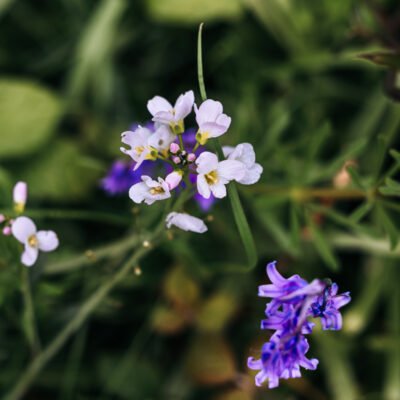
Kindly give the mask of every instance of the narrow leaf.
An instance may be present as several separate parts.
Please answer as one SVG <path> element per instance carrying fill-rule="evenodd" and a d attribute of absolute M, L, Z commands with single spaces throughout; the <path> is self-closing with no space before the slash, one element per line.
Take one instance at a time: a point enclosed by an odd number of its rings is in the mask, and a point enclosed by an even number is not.
<path fill-rule="evenodd" d="M 242 270 L 251 270 L 256 266 L 257 260 L 257 253 L 254 241 L 246 216 L 243 209 L 237 189 L 234 182 L 231 182 L 228 187 L 228 192 L 234 217 L 247 257 L 247 265 Z M 197 63 L 198 61 L 198 81 L 202 100 L 205 101 L 207 97 L 204 81 L 202 54 L 202 34 L 203 24 L 200 24 L 198 34 Z M 216 151 L 220 160 L 225 158 L 220 144 L 218 139 L 214 139 Z"/>
<path fill-rule="evenodd" d="M 376 208 L 377 215 L 378 217 L 378 221 L 387 235 L 388 235 L 390 243 L 390 249 L 393 250 L 395 249 L 398 243 L 399 237 L 399 235 L 396 227 L 393 223 L 390 216 L 388 215 L 386 211 L 382 206 L 378 204 Z"/>

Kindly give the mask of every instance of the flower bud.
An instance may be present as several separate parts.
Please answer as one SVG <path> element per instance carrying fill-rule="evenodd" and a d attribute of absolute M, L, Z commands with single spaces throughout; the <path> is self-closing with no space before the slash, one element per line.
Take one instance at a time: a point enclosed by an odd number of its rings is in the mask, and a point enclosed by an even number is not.
<path fill-rule="evenodd" d="M 2 233 L 6 236 L 7 236 L 11 235 L 12 231 L 11 232 L 11 227 L 9 226 L 7 226 L 3 228 Z"/>
<path fill-rule="evenodd" d="M 171 149 L 169 149 L 172 154 L 176 154 L 179 150 L 180 148 L 178 144 L 173 142 L 172 144 L 171 142 L 170 148 Z"/>
<path fill-rule="evenodd" d="M 6 219 L 7 218 L 3 215 L 5 214 L 0 214 L 0 223 L 3 223 Z"/>
<path fill-rule="evenodd" d="M 173 172 L 167 175 L 165 179 L 165 181 L 168 185 L 170 190 L 172 190 L 176 188 L 180 183 L 182 179 L 182 172 L 180 171 L 173 171 Z"/>
<path fill-rule="evenodd" d="M 179 164 L 181 161 L 179 157 L 177 156 L 176 156 L 172 158 L 172 160 L 175 164 Z"/>
<path fill-rule="evenodd" d="M 28 192 L 28 188 L 26 183 L 21 181 L 16 183 L 13 190 L 13 198 L 15 211 L 18 213 L 22 213 L 24 211 L 26 202 L 27 200 Z"/>
<path fill-rule="evenodd" d="M 196 159 L 196 155 L 193 153 L 189 153 L 187 157 L 187 160 L 190 162 L 194 162 Z"/>

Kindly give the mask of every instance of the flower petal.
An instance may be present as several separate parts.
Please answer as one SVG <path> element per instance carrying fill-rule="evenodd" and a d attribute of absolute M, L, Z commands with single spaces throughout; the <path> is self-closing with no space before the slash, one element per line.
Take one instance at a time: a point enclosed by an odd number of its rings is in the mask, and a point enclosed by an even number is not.
<path fill-rule="evenodd" d="M 199 126 L 200 125 L 206 122 L 216 122 L 218 117 L 223 111 L 223 106 L 219 101 L 215 101 L 211 99 L 208 99 L 203 102 L 198 109 L 195 106 L 196 120 Z"/>
<path fill-rule="evenodd" d="M 211 195 L 211 191 L 209 186 L 207 182 L 206 181 L 205 176 L 201 174 L 202 175 L 198 175 L 197 180 L 197 189 L 200 195 L 206 199 L 209 199 Z"/>
<path fill-rule="evenodd" d="M 164 98 L 160 96 L 156 96 L 149 100 L 147 104 L 147 108 L 151 115 L 154 116 L 159 112 L 168 111 L 172 110 L 172 105 Z"/>
<path fill-rule="evenodd" d="M 28 239 L 30 236 L 35 234 L 37 229 L 34 223 L 30 218 L 22 216 L 23 217 L 18 217 L 13 223 L 11 227 L 13 236 L 20 242 L 25 244 Z"/>
<path fill-rule="evenodd" d="M 219 163 L 218 168 L 218 175 L 223 178 L 229 181 L 235 179 L 240 179 L 244 177 L 245 173 L 245 168 L 244 164 L 238 161 L 234 160 L 224 160 Z"/>
<path fill-rule="evenodd" d="M 55 250 L 59 245 L 59 241 L 57 236 L 55 232 L 51 231 L 39 231 L 36 236 L 38 240 L 38 247 L 41 251 L 45 252 L 49 252 Z"/>
<path fill-rule="evenodd" d="M 38 248 L 29 246 L 30 245 L 26 245 L 23 253 L 21 257 L 21 261 L 25 266 L 30 267 L 35 263 L 38 257 L 39 252 Z"/>
<path fill-rule="evenodd" d="M 129 191 L 129 196 L 134 203 L 140 204 L 145 198 L 148 191 L 148 186 L 143 181 L 132 186 Z"/>
<path fill-rule="evenodd" d="M 174 111 L 175 109 L 175 119 L 177 120 L 181 120 L 185 118 L 192 110 L 194 102 L 194 94 L 192 90 L 191 90 L 179 96 L 175 104 Z"/>
<path fill-rule="evenodd" d="M 218 182 L 215 184 L 210 186 L 211 191 L 214 196 L 215 197 L 220 199 L 226 197 L 227 193 L 226 187 L 225 186 L 223 182 Z"/>
<path fill-rule="evenodd" d="M 173 212 L 167 215 L 166 221 L 166 225 L 168 229 L 173 225 L 185 231 L 189 231 L 199 233 L 205 233 L 208 229 L 204 222 L 200 219 L 195 217 L 188 214 L 182 213 Z"/>
<path fill-rule="evenodd" d="M 200 174 L 206 174 L 218 168 L 218 158 L 216 154 L 210 152 L 204 151 L 206 152 L 201 153 L 197 159 L 196 158 L 197 172 Z"/>

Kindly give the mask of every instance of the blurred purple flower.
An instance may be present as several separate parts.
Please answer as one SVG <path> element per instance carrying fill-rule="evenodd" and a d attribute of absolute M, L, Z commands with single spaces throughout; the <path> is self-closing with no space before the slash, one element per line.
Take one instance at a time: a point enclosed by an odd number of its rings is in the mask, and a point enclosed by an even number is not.
<path fill-rule="evenodd" d="M 154 168 L 154 164 L 150 161 L 144 161 L 138 170 L 134 171 L 133 170 L 135 163 L 131 161 L 116 160 L 112 165 L 106 176 L 101 181 L 101 188 L 110 195 L 127 194 L 131 186 L 141 181 L 141 176 L 150 174 Z"/>
<path fill-rule="evenodd" d="M 314 317 L 320 318 L 324 330 L 336 330 L 341 329 L 342 319 L 339 309 L 351 300 L 348 292 L 338 295 L 338 286 L 328 280 L 323 281 L 317 279 L 309 283 L 297 274 L 285 279 L 276 269 L 276 262 L 272 262 L 267 265 L 267 274 L 272 284 L 259 285 L 259 296 L 272 298 L 267 305 L 265 312 L 267 318 L 261 321 L 261 329 L 272 329 L 276 331 L 267 343 L 263 345 L 260 359 L 248 358 L 248 368 L 259 371 L 255 379 L 256 385 L 260 386 L 267 378 L 269 389 L 279 386 L 279 379 L 287 379 L 301 376 L 300 367 L 308 369 L 316 369 L 319 360 L 306 358 L 306 354 L 309 348 L 308 342 L 304 335 L 312 333 L 314 323 L 307 319 Z"/>

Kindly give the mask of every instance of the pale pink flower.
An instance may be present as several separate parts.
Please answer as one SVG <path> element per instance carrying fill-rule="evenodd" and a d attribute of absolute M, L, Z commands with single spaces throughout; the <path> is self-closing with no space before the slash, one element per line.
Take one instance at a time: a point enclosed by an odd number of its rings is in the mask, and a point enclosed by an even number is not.
<path fill-rule="evenodd" d="M 170 190 L 168 183 L 163 179 L 159 177 L 157 182 L 150 177 L 143 175 L 141 178 L 142 182 L 136 184 L 131 187 L 129 191 L 129 196 L 132 201 L 138 204 L 144 202 L 149 205 L 153 204 L 155 201 L 167 199 L 167 198 L 171 197 Z"/>
<path fill-rule="evenodd" d="M 58 238 L 55 232 L 51 231 L 38 231 L 33 221 L 27 217 L 23 216 L 17 218 L 13 223 L 11 227 L 12 233 L 15 238 L 24 245 L 25 249 L 21 257 L 21 262 L 28 267 L 32 266 L 36 261 L 39 255 L 39 251 L 48 252 L 55 250 L 59 244 Z"/>
<path fill-rule="evenodd" d="M 24 211 L 27 200 L 28 194 L 28 187 L 26 183 L 21 181 L 17 182 L 13 189 L 13 198 L 15 210 L 19 213 L 21 213 Z"/>

